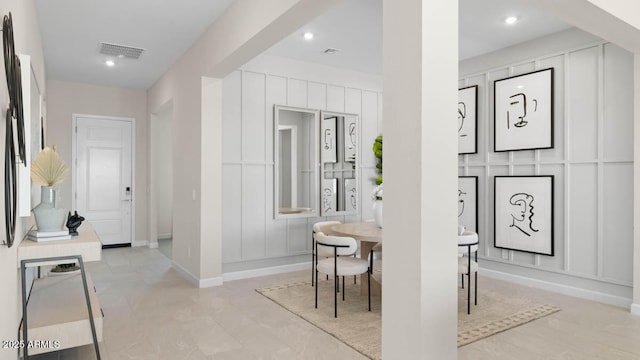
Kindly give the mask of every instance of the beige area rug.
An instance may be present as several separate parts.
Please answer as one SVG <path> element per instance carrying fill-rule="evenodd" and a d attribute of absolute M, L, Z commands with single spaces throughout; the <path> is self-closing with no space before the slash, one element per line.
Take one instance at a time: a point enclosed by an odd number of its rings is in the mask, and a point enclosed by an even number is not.
<path fill-rule="evenodd" d="M 347 281 L 346 286 L 346 300 L 342 302 L 339 292 L 338 305 L 338 319 L 333 318 L 333 281 L 321 280 L 318 290 L 318 309 L 314 309 L 314 290 L 309 281 L 257 289 L 256 291 L 288 310 L 335 337 L 354 349 L 372 359 L 381 359 L 381 308 L 380 297 L 372 297 L 372 312 L 367 311 L 367 296 L 359 294 L 360 286 Z M 561 310 L 556 306 L 537 303 L 525 298 L 511 297 L 480 288 L 478 292 L 478 306 L 472 304 L 471 315 L 466 314 L 467 291 L 459 289 L 458 314 L 458 343 L 459 347 L 532 321 Z"/>

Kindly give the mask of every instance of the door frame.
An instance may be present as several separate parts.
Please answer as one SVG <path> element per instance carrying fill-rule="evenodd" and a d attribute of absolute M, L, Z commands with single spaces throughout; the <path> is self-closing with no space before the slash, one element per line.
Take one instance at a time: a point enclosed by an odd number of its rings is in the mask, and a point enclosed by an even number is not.
<path fill-rule="evenodd" d="M 137 245 L 135 238 L 136 216 L 135 218 L 136 206 L 136 194 L 138 190 L 136 185 L 135 172 L 136 167 L 135 163 L 136 153 L 135 118 L 111 116 L 90 115 L 86 114 L 72 113 L 72 125 L 71 129 L 72 135 L 72 163 L 71 170 L 72 178 L 72 208 L 76 210 L 77 196 L 77 139 L 77 124 L 78 118 L 87 118 L 99 120 L 120 121 L 131 122 L 131 183 L 134 190 L 132 193 L 131 206 L 131 231 L 130 238 L 132 247 Z"/>

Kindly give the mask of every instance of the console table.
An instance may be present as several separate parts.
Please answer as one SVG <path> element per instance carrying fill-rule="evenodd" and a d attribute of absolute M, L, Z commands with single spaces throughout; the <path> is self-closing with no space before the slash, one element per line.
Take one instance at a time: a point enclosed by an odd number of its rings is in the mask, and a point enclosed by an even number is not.
<path fill-rule="evenodd" d="M 100 261 L 102 244 L 92 226 L 87 222 L 79 229 L 79 235 L 67 240 L 44 242 L 36 242 L 26 239 L 21 242 L 17 252 L 20 265 L 22 288 L 22 303 L 23 319 L 21 327 L 22 335 L 22 348 L 24 359 L 28 360 L 29 352 L 36 354 L 94 343 L 97 360 L 100 357 L 98 342 L 102 340 L 102 312 L 98 303 L 92 282 L 84 268 L 85 261 Z M 80 268 L 80 273 L 40 278 L 35 279 L 30 294 L 28 291 L 26 281 L 26 268 L 54 264 L 77 262 Z"/>

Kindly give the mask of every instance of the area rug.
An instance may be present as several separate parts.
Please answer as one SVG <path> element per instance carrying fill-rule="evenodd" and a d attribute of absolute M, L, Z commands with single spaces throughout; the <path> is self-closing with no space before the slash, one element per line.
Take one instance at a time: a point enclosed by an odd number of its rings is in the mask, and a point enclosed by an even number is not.
<path fill-rule="evenodd" d="M 314 290 L 309 281 L 292 283 L 264 288 L 256 289 L 256 291 L 293 313 L 338 339 L 371 359 L 381 359 L 381 306 L 380 297 L 372 297 L 372 312 L 367 311 L 367 296 L 359 293 L 360 286 L 347 282 L 345 302 L 338 298 L 338 319 L 333 318 L 333 281 L 321 281 L 318 290 L 318 309 L 314 308 Z M 471 315 L 466 315 L 467 290 L 459 290 L 458 303 L 458 335 L 457 342 L 459 347 L 516 327 L 561 310 L 556 306 L 537 303 L 531 300 L 486 290 L 479 286 L 477 307 L 472 304 Z"/>

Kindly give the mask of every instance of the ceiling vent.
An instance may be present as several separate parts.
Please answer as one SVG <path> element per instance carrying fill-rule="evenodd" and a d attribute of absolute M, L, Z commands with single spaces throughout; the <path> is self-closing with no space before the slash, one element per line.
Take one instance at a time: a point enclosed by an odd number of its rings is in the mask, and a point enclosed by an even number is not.
<path fill-rule="evenodd" d="M 340 49 L 332 48 L 328 48 L 322 52 L 325 54 L 330 55 L 331 55 L 336 53 L 340 51 Z"/>
<path fill-rule="evenodd" d="M 145 49 L 132 47 L 104 42 L 99 44 L 99 53 L 106 55 L 120 58 L 124 57 L 137 60 L 141 56 Z"/>

